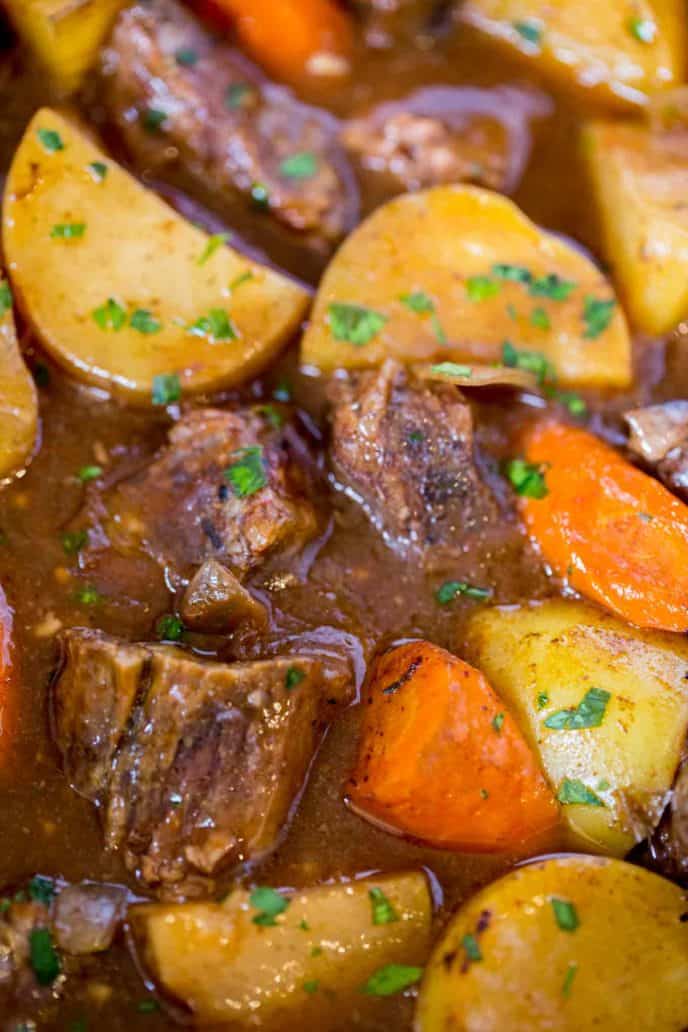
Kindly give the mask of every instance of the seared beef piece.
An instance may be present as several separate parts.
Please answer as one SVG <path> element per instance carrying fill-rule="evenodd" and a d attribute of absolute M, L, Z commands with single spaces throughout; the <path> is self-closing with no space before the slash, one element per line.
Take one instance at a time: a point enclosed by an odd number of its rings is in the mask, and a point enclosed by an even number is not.
<path fill-rule="evenodd" d="M 489 490 L 482 482 L 475 465 L 471 411 L 453 386 L 420 382 L 393 360 L 387 360 L 379 370 L 361 372 L 344 381 L 334 381 L 330 395 L 333 402 L 331 459 L 338 482 L 363 503 L 370 518 L 383 533 L 388 543 L 401 551 L 420 550 L 432 545 L 453 545 L 497 518 L 497 506 Z"/>
<path fill-rule="evenodd" d="M 56 942 L 59 948 L 72 955 L 78 956 L 101 952 L 110 948 L 116 933 L 124 920 L 128 898 L 127 889 L 122 886 L 95 882 L 84 882 L 68 885 L 60 890 L 53 904 L 53 925 Z"/>
<path fill-rule="evenodd" d="M 180 614 L 186 627 L 207 634 L 227 632 L 240 625 L 247 623 L 264 630 L 269 622 L 265 607 L 253 597 L 240 583 L 235 576 L 220 563 L 212 559 L 206 561 L 196 573 L 185 591 L 180 608 Z"/>
<path fill-rule="evenodd" d="M 684 761 L 679 770 L 669 803 L 658 827 L 650 840 L 647 854 L 642 858 L 664 875 L 688 883 L 688 762 Z"/>
<path fill-rule="evenodd" d="M 307 771 L 325 726 L 322 670 L 319 661 L 307 655 L 228 665 L 200 659 L 176 647 L 122 644 L 98 631 L 76 629 L 65 633 L 65 664 L 54 686 L 54 730 L 71 784 L 101 806 L 108 848 L 122 848 L 126 864 L 149 886 L 168 894 L 190 895 L 212 891 L 214 874 L 271 850 L 304 783 Z M 118 733 L 116 737 L 109 690 L 102 691 L 104 736 L 99 744 L 90 733 L 91 723 L 83 721 L 82 712 L 96 712 L 91 672 L 111 667 L 110 683 L 127 681 L 134 653 L 139 659 L 139 681 L 129 699 L 129 712 L 118 714 Z"/>
<path fill-rule="evenodd" d="M 624 416 L 632 432 L 627 447 L 653 469 L 664 483 L 684 500 L 688 501 L 688 401 L 675 400 L 630 411 Z"/>
<path fill-rule="evenodd" d="M 226 563 L 241 577 L 277 551 L 282 556 L 296 551 L 318 531 L 316 511 L 306 495 L 311 486 L 303 466 L 293 457 L 292 441 L 287 431 L 272 430 L 262 418 L 251 410 L 223 411 L 206 409 L 190 412 L 171 429 L 167 444 L 146 468 L 101 494 L 97 487 L 91 489 L 86 513 L 78 517 L 77 526 L 89 526 L 89 545 L 79 557 L 88 570 L 113 552 L 119 556 L 147 554 L 165 569 L 169 582 L 187 579 L 208 557 Z M 267 483 L 256 491 L 252 471 Z M 236 473 L 227 476 L 232 466 Z"/>
<path fill-rule="evenodd" d="M 285 226 L 323 241 L 336 241 L 356 222 L 357 199 L 346 159 L 337 142 L 334 121 L 316 109 L 297 102 L 287 90 L 264 84 L 256 71 L 232 49 L 210 36 L 175 0 L 150 0 L 132 5 L 120 14 L 102 60 L 102 99 L 135 164 L 164 178 L 168 171 L 179 167 L 204 189 L 226 196 L 240 193 L 248 204 L 262 204 Z M 285 164 L 296 155 L 307 155 L 294 165 Z"/>

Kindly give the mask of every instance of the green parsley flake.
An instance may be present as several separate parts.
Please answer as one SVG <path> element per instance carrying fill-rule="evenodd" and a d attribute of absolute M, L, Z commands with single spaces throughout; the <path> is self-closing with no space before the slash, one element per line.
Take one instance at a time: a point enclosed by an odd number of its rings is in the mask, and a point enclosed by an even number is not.
<path fill-rule="evenodd" d="M 562 987 L 562 995 L 567 999 L 570 995 L 573 981 L 577 971 L 577 964 L 572 962 L 569 965 Z"/>
<path fill-rule="evenodd" d="M 268 208 L 270 203 L 269 192 L 266 186 L 261 183 L 257 182 L 252 184 L 250 191 L 250 196 L 253 203 L 254 207 L 264 210 Z"/>
<path fill-rule="evenodd" d="M 88 165 L 88 170 L 93 179 L 98 183 L 102 183 L 106 177 L 108 172 L 108 166 L 102 162 L 96 161 Z"/>
<path fill-rule="evenodd" d="M 553 391 L 551 397 L 557 402 L 563 405 L 573 417 L 581 417 L 587 415 L 588 407 L 586 401 L 577 393 L 569 391 Z"/>
<path fill-rule="evenodd" d="M 156 1013 L 160 1010 L 160 1006 L 157 1000 L 151 998 L 139 1001 L 137 1005 L 137 1010 L 139 1013 L 146 1014 Z"/>
<path fill-rule="evenodd" d="M 230 233 L 223 232 L 210 236 L 204 249 L 197 261 L 198 266 L 204 265 L 223 245 L 225 245 L 230 241 Z"/>
<path fill-rule="evenodd" d="M 259 912 L 251 919 L 254 924 L 264 927 L 271 927 L 277 924 L 276 918 L 287 910 L 290 902 L 276 890 L 270 887 L 262 886 L 254 889 L 249 896 L 249 903 Z"/>
<path fill-rule="evenodd" d="M 50 986 L 60 974 L 61 968 L 61 962 L 53 943 L 52 935 L 48 927 L 33 928 L 29 934 L 29 941 L 30 963 L 37 980 L 41 986 Z"/>
<path fill-rule="evenodd" d="M 270 404 L 264 404 L 257 407 L 258 412 L 273 429 L 280 429 L 284 424 L 284 418 L 281 412 L 272 405 Z"/>
<path fill-rule="evenodd" d="M 466 282 L 466 289 L 469 299 L 474 302 L 481 302 L 497 295 L 501 288 L 499 282 L 487 276 L 472 276 Z"/>
<path fill-rule="evenodd" d="M 105 303 L 92 312 L 92 316 L 97 325 L 103 330 L 108 330 L 119 331 L 125 326 L 127 318 L 126 310 L 111 296 Z"/>
<path fill-rule="evenodd" d="M 600 688 L 591 688 L 586 693 L 581 701 L 576 707 L 557 711 L 549 716 L 544 722 L 545 727 L 558 730 L 577 730 L 597 727 L 602 724 L 611 693 Z"/>
<path fill-rule="evenodd" d="M 206 315 L 202 316 L 194 323 L 187 327 L 187 332 L 191 335 L 204 338 L 213 343 L 227 342 L 236 340 L 238 336 L 237 331 L 225 309 L 216 308 L 209 311 Z"/>
<path fill-rule="evenodd" d="M 542 38 L 542 28 L 533 22 L 529 21 L 519 21 L 512 24 L 517 33 L 527 42 L 534 45 L 539 46 Z"/>
<path fill-rule="evenodd" d="M 159 333 L 162 329 L 162 324 L 148 309 L 136 309 L 132 314 L 130 320 L 130 327 L 144 335 L 151 335 Z"/>
<path fill-rule="evenodd" d="M 481 798 L 486 801 L 489 797 L 489 791 L 484 788 L 481 788 L 480 791 Z"/>
<path fill-rule="evenodd" d="M 364 993 L 370 995 L 388 997 L 402 991 L 417 983 L 422 977 L 423 969 L 419 967 L 397 964 L 392 963 L 378 969 L 361 988 Z"/>
<path fill-rule="evenodd" d="M 568 901 L 554 897 L 550 900 L 557 925 L 562 931 L 573 932 L 578 928 L 580 923 L 575 905 Z"/>
<path fill-rule="evenodd" d="M 143 121 L 143 125 L 146 131 L 153 133 L 158 131 L 163 125 L 167 118 L 167 113 L 159 109 L 149 108 L 144 114 Z"/>
<path fill-rule="evenodd" d="M 102 467 L 95 465 L 88 465 L 83 467 L 77 472 L 77 477 L 83 484 L 96 479 L 102 475 L 103 471 Z"/>
<path fill-rule="evenodd" d="M 183 622 L 180 618 L 172 614 L 164 614 L 157 620 L 155 628 L 158 639 L 165 642 L 177 642 L 181 640 L 185 630 Z"/>
<path fill-rule="evenodd" d="M 541 710 L 547 706 L 549 702 L 549 695 L 547 691 L 543 691 L 537 694 L 536 701 L 536 709 Z"/>
<path fill-rule="evenodd" d="M 152 393 L 152 404 L 166 406 L 180 400 L 182 393 L 181 383 L 178 374 L 158 374 L 153 378 Z"/>
<path fill-rule="evenodd" d="M 525 267 L 515 265 L 498 263 L 493 265 L 491 271 L 493 276 L 501 280 L 527 284 L 531 283 L 533 276 L 531 272 Z"/>
<path fill-rule="evenodd" d="M 239 82 L 230 84 L 225 93 L 225 106 L 231 110 L 241 107 L 244 103 L 253 93 L 253 87 L 247 83 Z"/>
<path fill-rule="evenodd" d="M 55 224 L 52 228 L 50 234 L 51 239 L 59 239 L 64 240 L 79 239 L 83 237 L 85 233 L 86 227 L 86 223 L 64 223 L 60 224 Z"/>
<path fill-rule="evenodd" d="M 377 887 L 373 887 L 368 893 L 372 909 L 372 917 L 373 925 L 383 925 L 396 922 L 400 920 L 399 915 L 394 907 L 383 891 Z"/>
<path fill-rule="evenodd" d="M 297 687 L 306 677 L 306 673 L 301 669 L 291 665 L 286 671 L 285 680 L 285 687 L 287 691 L 291 691 Z"/>
<path fill-rule="evenodd" d="M 66 532 L 62 537 L 62 543 L 64 552 L 68 555 L 76 555 L 88 542 L 88 532 L 82 529 L 81 530 Z"/>
<path fill-rule="evenodd" d="M 491 593 L 490 589 L 474 586 L 462 581 L 451 580 L 445 582 L 439 587 L 435 593 L 435 598 L 440 605 L 447 605 L 459 596 L 464 596 L 479 601 L 484 601 L 490 597 Z"/>
<path fill-rule="evenodd" d="M 563 301 L 568 298 L 577 285 L 575 282 L 562 279 L 557 274 L 553 273 L 540 277 L 534 278 L 530 284 L 529 291 L 530 295 L 534 297 L 542 297 L 556 301 Z"/>
<path fill-rule="evenodd" d="M 44 149 L 49 153 L 54 153 L 64 150 L 64 143 L 58 131 L 42 128 L 37 130 L 37 136 Z"/>
<path fill-rule="evenodd" d="M 191 67 L 195 66 L 199 58 L 197 51 L 192 48 L 180 47 L 175 52 L 175 62 L 181 67 Z"/>
<path fill-rule="evenodd" d="M 7 312 L 11 310 L 13 305 L 13 298 L 10 286 L 6 281 L 0 281 L 0 320 L 5 316 Z"/>
<path fill-rule="evenodd" d="M 318 163 L 316 155 L 311 152 L 301 152 L 292 155 L 282 161 L 279 167 L 281 176 L 289 179 L 302 180 L 311 178 L 316 175 L 318 168 Z"/>
<path fill-rule="evenodd" d="M 317 992 L 319 987 L 319 980 L 309 980 L 303 983 L 303 988 L 305 992 L 311 995 Z"/>
<path fill-rule="evenodd" d="M 492 720 L 491 725 L 495 731 L 495 732 L 500 733 L 504 724 L 505 714 L 501 712 L 495 715 Z"/>
<path fill-rule="evenodd" d="M 254 274 L 250 269 L 238 275 L 230 284 L 229 288 L 232 292 L 245 283 L 250 281 L 254 278 Z"/>
<path fill-rule="evenodd" d="M 533 373 L 537 378 L 539 384 L 556 379 L 556 372 L 553 366 L 542 352 L 516 349 L 510 341 L 505 341 L 502 346 L 502 363 L 509 368 L 517 368 Z"/>
<path fill-rule="evenodd" d="M 530 322 L 533 327 L 544 330 L 548 330 L 551 329 L 551 321 L 545 309 L 539 306 L 532 310 L 530 317 Z"/>
<path fill-rule="evenodd" d="M 357 347 L 365 346 L 376 337 L 388 320 L 388 316 L 369 308 L 360 305 L 336 302 L 328 304 L 328 318 L 330 327 L 335 340 L 350 343 Z"/>
<path fill-rule="evenodd" d="M 466 954 L 466 957 L 470 963 L 476 963 L 483 960 L 483 955 L 476 937 L 472 933 L 468 933 L 462 937 L 462 945 Z"/>
<path fill-rule="evenodd" d="M 519 496 L 540 500 L 546 497 L 548 493 L 543 466 L 534 464 L 520 458 L 509 460 L 506 466 L 506 475 Z"/>
<path fill-rule="evenodd" d="M 292 389 L 290 384 L 288 381 L 282 380 L 273 388 L 272 395 L 273 399 L 282 403 L 289 403 L 292 399 Z"/>
<path fill-rule="evenodd" d="M 615 299 L 599 299 L 592 296 L 585 296 L 584 303 L 583 319 L 585 323 L 585 331 L 583 335 L 585 339 L 594 339 L 601 335 L 608 327 L 613 317 L 616 304 Z"/>
<path fill-rule="evenodd" d="M 236 461 L 225 470 L 224 477 L 230 484 L 236 496 L 240 498 L 251 496 L 266 486 L 268 481 L 263 459 L 263 448 L 259 446 L 251 446 L 235 451 Z"/>
<path fill-rule="evenodd" d="M 471 366 L 459 364 L 451 362 L 442 362 L 431 366 L 431 372 L 438 375 L 452 377 L 469 378 L 473 375 L 473 370 Z"/>
<path fill-rule="evenodd" d="M 646 19 L 638 17 L 632 17 L 628 22 L 628 29 L 632 37 L 638 41 L 645 44 L 651 44 L 655 41 L 657 34 L 657 26 L 655 22 L 650 19 Z"/>
<path fill-rule="evenodd" d="M 308 931 L 310 930 L 310 926 L 306 920 L 302 919 L 299 924 L 299 928 L 304 931 Z"/>
<path fill-rule="evenodd" d="M 432 314 L 435 310 L 435 306 L 433 300 L 425 293 L 421 291 L 417 291 L 406 294 L 400 296 L 399 300 L 410 310 L 418 314 Z"/>
<path fill-rule="evenodd" d="M 604 802 L 589 788 L 581 781 L 577 779 L 564 778 L 561 783 L 557 795 L 558 801 L 564 805 L 587 805 L 599 807 L 604 807 Z"/>
<path fill-rule="evenodd" d="M 28 888 L 28 893 L 31 900 L 49 906 L 56 894 L 55 886 L 51 880 L 40 875 L 36 875 L 30 880 Z"/>
<path fill-rule="evenodd" d="M 86 606 L 94 606 L 99 604 L 101 600 L 101 595 L 93 586 L 85 585 L 75 591 L 74 596 L 75 601 Z"/>

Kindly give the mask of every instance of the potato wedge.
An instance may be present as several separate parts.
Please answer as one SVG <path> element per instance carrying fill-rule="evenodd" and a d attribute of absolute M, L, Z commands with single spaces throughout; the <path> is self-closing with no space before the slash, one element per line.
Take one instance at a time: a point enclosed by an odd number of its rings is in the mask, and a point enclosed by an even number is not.
<path fill-rule="evenodd" d="M 416 1014 L 416 1032 L 479 1032 L 532 1032 L 555 1029 L 559 1032 L 625 1032 L 629 1028 L 651 1032 L 675 1032 L 684 1027 L 688 1008 L 688 931 L 685 892 L 671 882 L 622 861 L 582 856 L 570 856 L 536 862 L 515 870 L 477 894 L 460 909 L 433 953 L 421 987 Z"/>
<path fill-rule="evenodd" d="M 176 377 L 183 392 L 197 392 L 235 385 L 261 372 L 297 328 L 309 303 L 307 292 L 292 281 L 249 260 L 190 224 L 103 154 L 78 126 L 51 109 L 42 109 L 32 120 L 18 149 L 6 185 L 3 212 L 4 249 L 17 300 L 43 344 L 56 361 L 78 378 L 136 403 L 150 403 L 156 377 Z"/>
<path fill-rule="evenodd" d="M 63 94 L 73 93 L 78 88 L 97 58 L 100 49 L 119 10 L 126 4 L 128 0 L 5 0 L 5 6 L 22 39 L 48 73 L 56 88 Z"/>
<path fill-rule="evenodd" d="M 601 224 L 604 249 L 631 320 L 641 331 L 659 335 L 669 331 L 688 315 L 688 127 L 652 130 L 649 126 L 609 121 L 595 121 L 584 126 L 582 138 L 584 158 L 591 178 Z"/>
<path fill-rule="evenodd" d="M 129 921 L 139 959 L 162 991 L 187 1005 L 198 1022 L 231 1022 L 232 1026 L 282 1030 L 298 1017 L 299 1027 L 324 1030 L 339 1022 L 348 1002 L 363 1000 L 359 990 L 376 971 L 389 964 L 423 965 L 429 952 L 432 906 L 427 881 L 422 873 L 377 876 L 354 882 L 310 888 L 288 896 L 288 906 L 278 917 L 263 919 L 247 891 L 237 890 L 222 903 L 154 904 L 137 905 L 129 910 Z M 373 903 L 381 892 L 393 909 L 396 920 L 374 924 Z"/>
<path fill-rule="evenodd" d="M 643 839 L 657 823 L 674 780 L 688 730 L 688 644 L 682 636 L 638 630 L 583 602 L 553 600 L 519 607 L 496 607 L 475 613 L 468 628 L 468 654 L 510 706 L 527 739 L 538 749 L 543 767 L 562 805 L 562 815 L 574 844 L 621 856 L 638 840 Z"/>
<path fill-rule="evenodd" d="M 6 282 L 0 279 L 0 481 L 23 469 L 30 459 L 35 448 L 38 425 L 38 407 L 36 390 L 33 379 L 25 365 L 18 346 L 13 319 L 11 293 Z"/>
<path fill-rule="evenodd" d="M 461 17 L 472 26 L 518 53 L 556 87 L 601 105 L 618 108 L 644 104 L 652 93 L 683 81 L 687 45 L 685 11 L 682 0 L 607 0 L 592 14 L 587 0 L 466 0 L 461 9 Z"/>
<path fill-rule="evenodd" d="M 606 277 L 585 257 L 560 239 L 540 230 L 507 198 L 479 188 L 457 185 L 404 195 L 379 208 L 344 242 L 324 275 L 302 346 L 302 362 L 323 369 L 372 367 L 390 356 L 407 363 L 433 360 L 500 362 L 505 341 L 540 354 L 553 366 L 561 382 L 578 385 L 626 387 L 631 379 L 630 343 L 625 320 Z M 591 323 L 590 312 L 604 313 L 605 318 Z"/>

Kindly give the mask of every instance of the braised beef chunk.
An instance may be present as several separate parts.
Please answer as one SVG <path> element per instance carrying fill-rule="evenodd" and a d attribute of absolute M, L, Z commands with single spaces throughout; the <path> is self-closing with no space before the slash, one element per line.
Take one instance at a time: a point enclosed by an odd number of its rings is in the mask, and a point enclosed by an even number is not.
<path fill-rule="evenodd" d="M 165 177 L 166 172 L 178 165 L 204 188 L 223 196 L 242 195 L 248 204 L 265 208 L 286 227 L 323 241 L 335 241 L 352 225 L 357 209 L 355 189 L 333 127 L 333 120 L 318 110 L 297 102 L 287 90 L 264 84 L 253 68 L 233 50 L 213 38 L 174 0 L 151 0 L 128 7 L 119 17 L 103 60 L 103 99 L 110 116 L 120 132 L 132 159 L 142 168 Z"/>
<path fill-rule="evenodd" d="M 278 551 L 281 558 L 294 553 L 318 531 L 316 511 L 307 496 L 311 486 L 306 471 L 293 455 L 292 441 L 286 432 L 273 429 L 253 411 L 196 410 L 183 417 L 170 431 L 167 444 L 143 470 L 104 493 L 93 491 L 85 514 L 80 515 L 78 526 L 89 525 L 89 544 L 80 557 L 87 568 L 96 565 L 111 553 L 130 557 L 143 552 L 165 569 L 168 580 L 175 583 L 192 576 L 198 566 L 211 557 L 226 564 L 240 577 Z"/>
<path fill-rule="evenodd" d="M 688 883 L 688 762 L 684 761 L 679 770 L 670 799 L 661 821 L 650 840 L 648 849 L 641 859 L 666 876 Z"/>
<path fill-rule="evenodd" d="M 300 656 L 228 665 L 202 660 L 176 647 L 123 644 L 99 632 L 76 629 L 65 633 L 65 665 L 54 686 L 55 736 L 64 758 L 67 775 L 73 786 L 101 805 L 107 847 L 122 849 L 127 866 L 147 884 L 166 893 L 191 894 L 210 891 L 215 873 L 263 854 L 273 847 L 300 791 L 325 724 L 321 665 L 315 658 Z M 111 699 L 102 691 L 104 738 L 100 753 L 90 731 L 92 725 L 77 716 L 84 710 L 95 713 L 89 675 L 99 648 L 102 653 L 101 668 L 114 668 L 120 682 L 129 676 L 133 653 L 139 657 L 139 683 L 128 696 L 129 707 L 116 742 L 112 730 Z"/>
<path fill-rule="evenodd" d="M 331 457 L 335 475 L 342 486 L 359 499 L 390 545 L 402 551 L 423 549 L 432 545 L 458 542 L 497 518 L 497 505 L 474 465 L 472 412 L 453 386 L 420 382 L 393 360 L 386 361 L 381 369 L 356 374 L 346 381 L 335 382 L 330 393 L 333 403 Z"/>
<path fill-rule="evenodd" d="M 190 582 L 183 596 L 180 613 L 185 626 L 193 630 L 210 634 L 227 632 L 242 624 L 248 623 L 260 629 L 267 628 L 268 616 L 265 607 L 250 594 L 230 571 L 220 563 L 213 559 L 205 561 Z"/>
<path fill-rule="evenodd" d="M 629 449 L 655 472 L 666 485 L 683 499 L 688 501 L 688 401 L 676 400 L 626 412 L 625 418 L 631 432 L 628 444 Z"/>

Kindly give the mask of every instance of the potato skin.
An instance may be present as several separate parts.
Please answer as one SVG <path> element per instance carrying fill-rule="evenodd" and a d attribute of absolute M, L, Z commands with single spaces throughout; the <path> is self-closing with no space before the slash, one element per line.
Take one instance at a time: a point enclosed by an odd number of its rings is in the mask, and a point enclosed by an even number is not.
<path fill-rule="evenodd" d="M 45 348 L 59 364 L 77 378 L 135 404 L 150 405 L 155 376 L 177 374 L 184 395 L 235 386 L 261 373 L 298 327 L 309 303 L 308 292 L 295 282 L 249 260 L 227 246 L 219 246 L 207 260 L 201 260 L 210 240 L 105 155 L 76 123 L 47 107 L 35 114 L 16 153 L 6 184 L 3 206 L 3 245 L 17 301 Z M 234 327 L 234 339 L 216 339 L 191 328 L 214 312 L 220 312 Z M 126 316 L 123 326 L 100 326 L 95 315 L 112 298 Z M 158 327 L 143 333 L 130 321 L 136 312 L 149 312 Z M 76 224 L 84 227 L 80 236 L 69 239 L 54 238 L 54 226 Z M 104 177 L 93 174 L 93 163 L 107 167 Z M 45 133 L 57 133 L 61 147 L 49 146 L 55 139 Z"/>
<path fill-rule="evenodd" d="M 302 342 L 301 361 L 325 371 L 376 366 L 389 356 L 406 363 L 440 360 L 500 363 L 504 341 L 542 353 L 554 366 L 561 384 L 624 387 L 631 382 L 630 341 L 623 312 L 617 304 L 607 327 L 593 339 L 585 337 L 584 305 L 586 297 L 613 300 L 613 288 L 592 262 L 560 239 L 540 230 L 506 197 L 474 187 L 454 185 L 403 195 L 380 207 L 347 238 L 326 270 L 317 294 L 312 316 Z M 371 309 L 384 321 L 379 331 L 363 345 L 336 338 L 330 306 L 343 304 Z M 493 275 L 495 265 L 522 269 L 536 282 L 553 275 L 573 285 L 565 298 L 553 299 L 538 292 L 538 287 Z M 425 311 L 414 311 L 407 298 L 415 293 L 424 296 Z M 471 291 L 487 278 L 489 297 Z M 544 330 L 533 315 L 539 308 L 548 328 Z"/>
<path fill-rule="evenodd" d="M 24 363 L 17 341 L 12 312 L 8 309 L 0 319 L 0 481 L 22 470 L 31 458 L 35 448 L 38 430 L 38 406 L 36 388 L 32 377 Z"/>
<path fill-rule="evenodd" d="M 575 846 L 621 856 L 656 825 L 678 768 L 688 726 L 688 645 L 682 636 L 636 629 L 585 603 L 559 599 L 524 606 L 488 608 L 476 614 L 470 622 L 467 639 L 467 656 L 482 669 L 513 712 L 528 740 L 537 750 L 554 791 L 558 793 L 565 778 L 579 780 L 605 805 L 562 805 L 562 816 Z M 591 687 L 611 693 L 600 726 L 580 729 L 550 729 L 543 723 L 555 713 L 578 705 Z"/>
<path fill-rule="evenodd" d="M 415 1032 L 535 1032 L 555 1029 L 559 1032 L 626 1032 L 630 1028 L 645 1032 L 676 1032 L 684 1027 L 688 1010 L 688 925 L 681 916 L 686 913 L 685 893 L 673 883 L 622 861 L 582 856 L 560 856 L 518 868 L 474 896 L 458 912 L 435 949 L 422 982 L 416 1013 Z M 573 931 L 562 930 L 556 919 L 551 899 L 572 903 L 579 923 Z M 466 953 L 464 936 L 472 935 L 483 958 L 472 963 Z"/>

